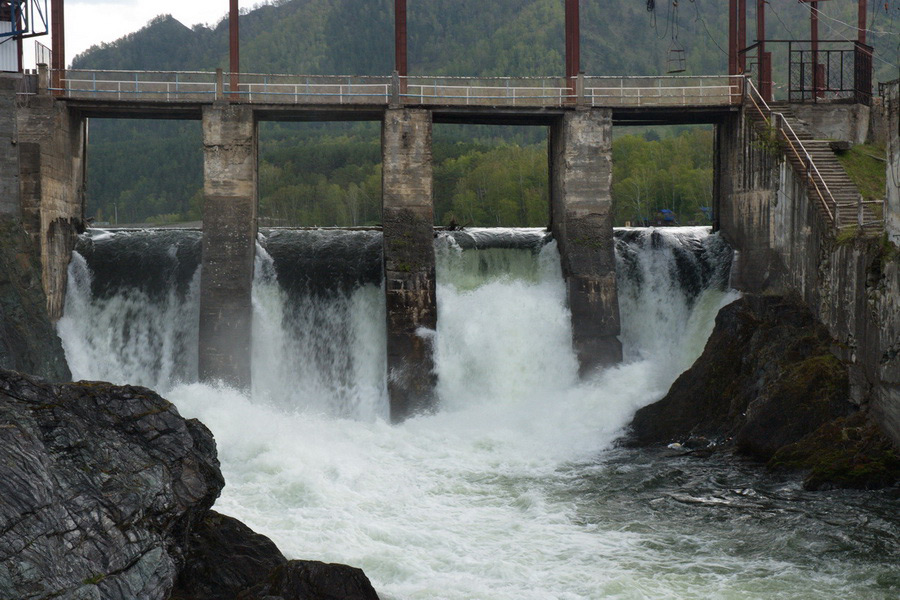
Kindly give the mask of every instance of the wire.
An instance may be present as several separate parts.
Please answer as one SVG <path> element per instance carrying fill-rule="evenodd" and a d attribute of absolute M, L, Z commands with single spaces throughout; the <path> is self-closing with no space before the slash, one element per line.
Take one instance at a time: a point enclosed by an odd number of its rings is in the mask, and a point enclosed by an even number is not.
<path fill-rule="evenodd" d="M 790 26 L 787 25 L 775 8 L 774 4 L 767 1 L 766 3 L 769 7 L 771 11 L 784 28 L 785 28 L 789 35 L 790 39 L 796 39 L 797 37 L 794 33 Z"/>
<path fill-rule="evenodd" d="M 839 19 L 826 15 L 821 9 L 817 9 L 820 16 L 843 25 L 858 32 L 860 27 L 845 22 Z M 900 34 L 892 31 L 878 31 L 864 28 L 863 31 L 877 35 L 891 35 L 895 36 Z M 812 11 L 812 7 L 805 3 L 810 11 Z"/>
<path fill-rule="evenodd" d="M 699 2 L 692 0 L 690 1 L 695 5 L 696 15 L 695 22 L 700 21 L 703 26 L 705 31 L 707 35 L 714 44 L 725 56 L 729 56 L 729 53 L 725 50 L 722 47 L 712 35 L 709 29 L 705 20 L 702 16 L 700 12 L 699 6 Z"/>
<path fill-rule="evenodd" d="M 837 31 L 834 27 L 825 22 L 825 26 L 833 33 L 844 40 L 850 43 L 855 43 L 855 41 L 848 38 L 841 32 Z M 900 62 L 894 63 L 888 61 L 882 58 L 877 54 L 873 52 L 872 57 L 891 67 L 900 67 Z M 813 10 L 809 4 L 805 3 L 800 4 L 808 9 L 812 15 Z M 820 17 L 822 14 L 821 10 L 816 9 Z M 847 25 L 855 30 L 857 28 Z M 900 48 L 899 44 L 897 48 Z"/>

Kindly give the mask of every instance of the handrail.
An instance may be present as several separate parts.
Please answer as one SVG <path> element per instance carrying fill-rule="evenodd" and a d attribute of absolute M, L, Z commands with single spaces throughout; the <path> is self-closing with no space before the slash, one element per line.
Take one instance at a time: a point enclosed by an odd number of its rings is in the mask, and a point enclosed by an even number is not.
<path fill-rule="evenodd" d="M 229 85 L 233 78 L 231 73 L 222 71 L 140 71 L 68 69 L 59 71 L 58 84 L 48 88 L 56 95 L 73 99 L 162 100 L 169 102 L 196 102 L 211 98 L 245 102 L 365 104 L 416 103 L 431 105 L 490 104 L 497 102 L 520 107 L 581 106 L 587 101 L 591 106 L 624 106 L 685 105 L 733 106 L 740 103 L 740 89 L 733 76 L 711 75 L 619 76 L 579 76 L 577 85 L 565 77 L 509 77 L 415 76 L 308 75 L 245 73 L 236 74 L 239 84 Z"/>
<path fill-rule="evenodd" d="M 751 93 L 749 98 L 768 126 L 776 129 L 785 139 L 792 149 L 797 160 L 806 164 L 806 177 L 812 183 L 820 202 L 825 209 L 830 219 L 837 229 L 841 228 L 839 208 L 837 202 L 806 148 L 782 113 L 773 111 L 766 102 L 750 78 L 746 78 L 747 88 Z M 819 186 L 820 182 L 833 206 L 834 211 L 828 206 L 828 202 Z M 773 122 L 776 115 L 779 119 L 781 126 L 777 127 Z M 797 149 L 798 145 L 803 154 L 802 158 Z M 765 112 L 761 109 L 759 102 L 765 107 Z M 818 177 L 818 183 L 813 173 Z M 783 128 L 787 126 L 787 131 Z"/>

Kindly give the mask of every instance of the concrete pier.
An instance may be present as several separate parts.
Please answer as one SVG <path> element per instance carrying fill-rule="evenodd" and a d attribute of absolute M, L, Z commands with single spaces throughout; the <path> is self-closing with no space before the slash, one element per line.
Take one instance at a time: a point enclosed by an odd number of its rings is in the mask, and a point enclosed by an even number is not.
<path fill-rule="evenodd" d="M 422 329 L 434 331 L 437 320 L 435 285 L 435 258 L 433 242 L 433 209 L 432 120 L 430 111 L 417 109 L 387 109 L 385 113 L 382 134 L 383 172 L 383 251 L 387 312 L 387 332 L 388 386 L 392 421 L 399 421 L 432 405 L 435 380 L 431 338 L 422 334 Z"/>
<path fill-rule="evenodd" d="M 621 344 L 617 337 L 620 332 L 620 324 L 616 282 L 613 230 L 613 207 L 611 195 L 612 164 L 611 153 L 612 113 L 606 109 L 568 111 L 550 127 L 551 229 L 559 247 L 573 326 L 573 344 L 579 359 L 581 375 L 585 375 L 597 367 L 616 363 L 622 360 Z"/>
<path fill-rule="evenodd" d="M 203 107 L 204 180 L 203 232 L 199 336 L 199 375 L 202 380 L 220 380 L 240 388 L 249 388 L 251 382 L 250 367 L 252 310 L 251 297 L 257 230 L 257 126 L 252 109 L 248 107 L 217 104 Z"/>

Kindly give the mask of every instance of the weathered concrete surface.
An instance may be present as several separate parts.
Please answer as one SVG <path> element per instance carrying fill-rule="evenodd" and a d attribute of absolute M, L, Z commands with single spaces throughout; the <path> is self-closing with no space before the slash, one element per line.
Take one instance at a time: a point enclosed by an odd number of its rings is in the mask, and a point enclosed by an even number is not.
<path fill-rule="evenodd" d="M 857 144 L 865 144 L 869 136 L 871 108 L 863 104 L 849 103 L 823 103 L 791 103 L 790 107 L 794 113 L 816 139 L 842 140 Z"/>
<path fill-rule="evenodd" d="M 0 215 L 6 215 L 18 218 L 21 214 L 21 206 L 19 196 L 19 158 L 16 113 L 16 89 L 21 78 L 19 74 L 0 73 Z"/>
<path fill-rule="evenodd" d="M 203 108 L 204 174 L 203 240 L 200 294 L 199 352 L 198 363 L 199 375 L 202 380 L 220 380 L 240 388 L 250 388 L 251 323 L 252 319 L 251 294 L 257 233 L 257 153 L 258 147 L 257 124 L 250 107 L 233 105 L 214 105 Z"/>
<path fill-rule="evenodd" d="M 19 145 L 21 203 L 23 224 L 40 250 L 43 282 L 50 318 L 56 321 L 62 314 L 67 281 L 67 269 L 77 235 L 84 227 L 84 180 L 86 132 L 87 121 L 79 115 L 69 110 L 65 102 L 55 101 L 51 96 L 39 95 L 29 97 L 17 107 L 17 125 Z"/>
<path fill-rule="evenodd" d="M 0 368 L 9 369 L 36 375 L 51 381 L 68 381 L 71 377 L 59 337 L 48 317 L 46 300 L 41 281 L 41 270 L 38 255 L 20 220 L 14 217 L 0 215 L 0 318 Z"/>
<path fill-rule="evenodd" d="M 569 111 L 551 127 L 550 144 L 551 204 L 551 229 L 559 248 L 572 318 L 574 346 L 579 359 L 581 373 L 585 374 L 597 367 L 622 361 L 622 351 L 618 336 L 620 329 L 615 270 L 613 227 L 611 140 L 612 120 L 611 111 L 603 109 Z"/>
<path fill-rule="evenodd" d="M 900 245 L 900 83 L 894 83 L 889 89 L 885 101 L 885 114 L 887 118 L 885 133 L 887 145 L 886 210 L 886 225 L 889 237 L 896 244 Z"/>
<path fill-rule="evenodd" d="M 738 274 L 732 278 L 733 285 L 745 291 L 798 294 L 839 343 L 834 351 L 851 366 L 851 391 L 854 401 L 869 408 L 895 442 L 900 444 L 900 267 L 896 252 L 871 239 L 836 239 L 834 230 L 808 198 L 804 182 L 796 176 L 789 164 L 768 159 L 765 146 L 752 138 L 749 129 L 739 127 L 734 138 L 718 149 L 731 155 L 724 161 L 730 171 L 724 182 L 721 208 L 721 230 L 727 241 L 740 251 Z"/>
<path fill-rule="evenodd" d="M 397 421 L 432 406 L 436 378 L 434 371 L 432 341 L 427 332 L 435 330 L 437 321 L 433 227 L 433 205 L 432 124 L 430 111 L 414 109 L 388 109 L 385 113 L 382 135 L 383 171 L 383 243 L 387 316 L 388 388 L 391 406 L 391 419 Z"/>

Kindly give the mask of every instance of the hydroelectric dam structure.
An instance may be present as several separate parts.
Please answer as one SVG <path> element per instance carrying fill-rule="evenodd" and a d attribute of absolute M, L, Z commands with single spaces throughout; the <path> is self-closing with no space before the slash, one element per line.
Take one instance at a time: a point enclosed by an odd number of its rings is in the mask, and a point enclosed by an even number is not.
<path fill-rule="evenodd" d="M 16 160 L 1 160 L 2 212 L 20 217 L 40 253 L 49 313 L 54 320 L 62 315 L 69 261 L 79 232 L 83 230 L 88 119 L 99 118 L 186 119 L 202 121 L 204 185 L 198 376 L 244 388 L 250 386 L 251 294 L 258 227 L 258 124 L 265 121 L 372 121 L 381 123 L 383 267 L 387 314 L 387 384 L 393 421 L 429 407 L 435 382 L 431 344 L 423 331 L 436 329 L 432 130 L 435 123 L 545 126 L 549 132 L 550 230 L 558 245 L 572 323 L 573 344 L 583 373 L 622 360 L 613 235 L 611 130 L 617 125 L 708 124 L 715 126 L 714 225 L 741 254 L 733 280 L 746 291 L 792 290 L 799 293 L 847 348 L 879 398 L 876 408 L 895 440 L 900 441 L 900 365 L 896 350 L 886 365 L 871 368 L 897 344 L 895 328 L 878 315 L 900 315 L 900 278 L 892 271 L 874 314 L 855 286 L 865 283 L 866 260 L 833 245 L 834 236 L 850 230 L 879 237 L 894 217 L 896 205 L 881 211 L 863 200 L 844 172 L 831 167 L 835 160 L 827 142 L 806 133 L 788 107 L 771 104 L 769 94 L 741 75 L 630 77 L 584 75 L 578 66 L 577 13 L 567 13 L 567 60 L 565 77 L 432 77 L 407 74 L 405 48 L 398 40 L 397 69 L 391 76 L 274 75 L 218 71 L 101 71 L 65 69 L 57 59 L 30 74 L 0 76 L 0 137 L 9 139 Z M 888 126 L 890 148 L 898 148 L 896 110 Z M 848 269 L 822 269 L 822 260 Z"/>

